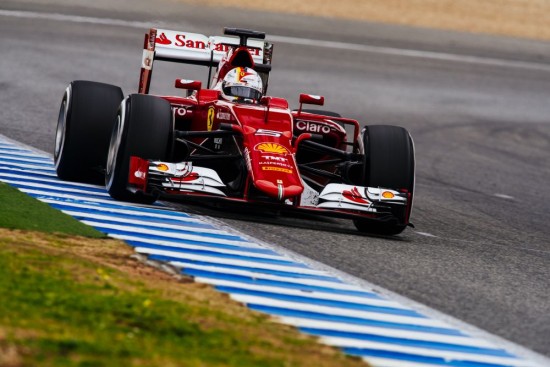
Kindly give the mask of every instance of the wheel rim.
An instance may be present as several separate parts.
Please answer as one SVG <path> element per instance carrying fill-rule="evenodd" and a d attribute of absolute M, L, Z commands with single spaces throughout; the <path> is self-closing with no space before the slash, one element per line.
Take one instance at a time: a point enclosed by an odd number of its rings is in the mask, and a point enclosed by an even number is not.
<path fill-rule="evenodd" d="M 57 125 L 56 132 L 55 143 L 54 156 L 54 160 L 56 167 L 58 166 L 62 153 L 66 138 L 67 117 L 68 107 L 68 101 L 70 93 L 70 89 L 68 87 L 61 104 L 59 112 Z"/>
<path fill-rule="evenodd" d="M 121 123 L 121 118 L 120 114 L 119 114 L 111 135 L 106 166 L 106 184 L 107 188 L 110 188 L 112 184 L 114 176 L 114 172 L 116 167 L 116 163 L 118 154 L 122 132 Z"/>

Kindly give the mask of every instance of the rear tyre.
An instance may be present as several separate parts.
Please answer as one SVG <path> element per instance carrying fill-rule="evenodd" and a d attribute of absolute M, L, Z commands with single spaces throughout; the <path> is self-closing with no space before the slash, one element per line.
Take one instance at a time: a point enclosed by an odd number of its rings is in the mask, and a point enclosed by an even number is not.
<path fill-rule="evenodd" d="M 407 130 L 401 127 L 385 125 L 374 125 L 365 127 L 363 134 L 363 141 L 366 160 L 365 159 L 364 184 L 371 187 L 380 187 L 398 190 L 406 190 L 410 195 L 411 204 L 406 207 L 396 206 L 393 210 L 393 218 L 383 221 L 360 219 L 354 220 L 354 224 L 359 231 L 385 235 L 393 235 L 401 233 L 408 224 L 412 203 L 415 175 L 415 161 L 413 140 Z"/>
<path fill-rule="evenodd" d="M 116 120 L 113 128 L 109 145 L 105 178 L 105 184 L 110 196 L 118 200 L 149 204 L 156 200 L 156 195 L 139 192 L 134 192 L 127 190 L 130 159 L 131 155 L 144 159 L 150 159 L 166 161 L 171 158 L 172 147 L 173 127 L 170 103 L 158 97 L 139 94 L 132 94 L 121 103 Z"/>
<path fill-rule="evenodd" d="M 90 81 L 73 81 L 68 86 L 63 97 L 60 107 L 56 132 L 54 155 L 54 161 L 58 177 L 63 180 L 97 184 L 103 184 L 104 173 L 110 136 L 115 119 L 118 107 L 123 98 L 122 90 L 116 86 Z"/>

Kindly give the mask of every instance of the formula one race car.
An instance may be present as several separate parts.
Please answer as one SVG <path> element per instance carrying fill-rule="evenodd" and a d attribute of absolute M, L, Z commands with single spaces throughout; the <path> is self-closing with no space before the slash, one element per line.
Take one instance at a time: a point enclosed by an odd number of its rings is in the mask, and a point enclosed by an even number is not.
<path fill-rule="evenodd" d="M 408 132 L 402 127 L 381 125 L 367 126 L 361 130 L 359 122 L 329 111 L 302 109 L 302 105 L 324 105 L 323 96 L 299 94 L 299 110 L 290 110 L 287 100 L 266 95 L 274 45 L 264 41 L 265 33 L 227 27 L 223 37 L 208 37 L 200 34 L 152 28 L 145 36 L 138 93 L 124 97 L 120 87 L 89 81 L 73 81 L 66 89 L 59 112 L 54 157 L 58 177 L 65 180 L 89 183 L 104 183 L 113 199 L 142 203 L 153 203 L 157 198 L 226 201 L 260 205 L 282 211 L 304 211 L 352 220 L 360 231 L 383 234 L 398 234 L 408 226 L 413 200 L 415 160 L 413 142 Z M 175 88 L 186 90 L 185 96 L 158 96 L 148 94 L 155 59 L 208 66 L 208 87 L 204 88 L 199 80 L 175 79 Z"/>

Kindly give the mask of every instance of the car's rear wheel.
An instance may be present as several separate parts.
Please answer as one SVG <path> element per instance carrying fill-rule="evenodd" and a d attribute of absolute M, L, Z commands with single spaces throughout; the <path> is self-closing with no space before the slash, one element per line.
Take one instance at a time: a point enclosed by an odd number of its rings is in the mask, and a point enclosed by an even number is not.
<path fill-rule="evenodd" d="M 72 81 L 66 90 L 61 103 L 58 118 L 55 141 L 54 160 L 57 174 L 59 179 L 87 183 L 102 184 L 110 136 L 115 119 L 118 107 L 123 98 L 122 90 L 116 86 L 90 81 Z"/>
<path fill-rule="evenodd" d="M 110 196 L 117 200 L 141 203 L 153 203 L 156 199 L 156 195 L 144 193 L 139 191 L 135 192 L 128 190 L 128 178 L 131 155 L 144 159 L 152 159 L 166 161 L 171 158 L 173 133 L 173 124 L 170 104 L 165 100 L 154 96 L 138 94 L 132 94 L 121 103 L 111 137 L 108 151 L 107 164 L 105 175 L 105 183 Z"/>
<path fill-rule="evenodd" d="M 392 210 L 393 216 L 386 221 L 381 221 L 365 219 L 358 219 L 353 222 L 359 231 L 387 235 L 393 235 L 401 233 L 408 225 L 412 203 L 415 175 L 415 161 L 413 140 L 407 130 L 401 127 L 385 125 L 374 125 L 365 127 L 363 134 L 363 140 L 365 157 L 364 184 L 371 187 L 378 187 L 406 191 L 410 196 L 410 206 L 395 206 Z"/>

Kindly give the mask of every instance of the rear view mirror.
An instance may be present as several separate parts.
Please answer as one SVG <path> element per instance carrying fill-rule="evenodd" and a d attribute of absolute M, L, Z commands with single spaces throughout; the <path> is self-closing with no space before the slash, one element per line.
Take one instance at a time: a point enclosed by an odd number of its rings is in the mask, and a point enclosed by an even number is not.
<path fill-rule="evenodd" d="M 176 79 L 175 82 L 175 88 L 181 89 L 194 90 L 199 91 L 202 87 L 202 83 L 201 81 L 182 79 Z"/>
<path fill-rule="evenodd" d="M 300 94 L 299 100 L 300 104 L 306 104 L 323 106 L 324 104 L 324 98 L 325 97 L 321 96 L 306 94 Z"/>

